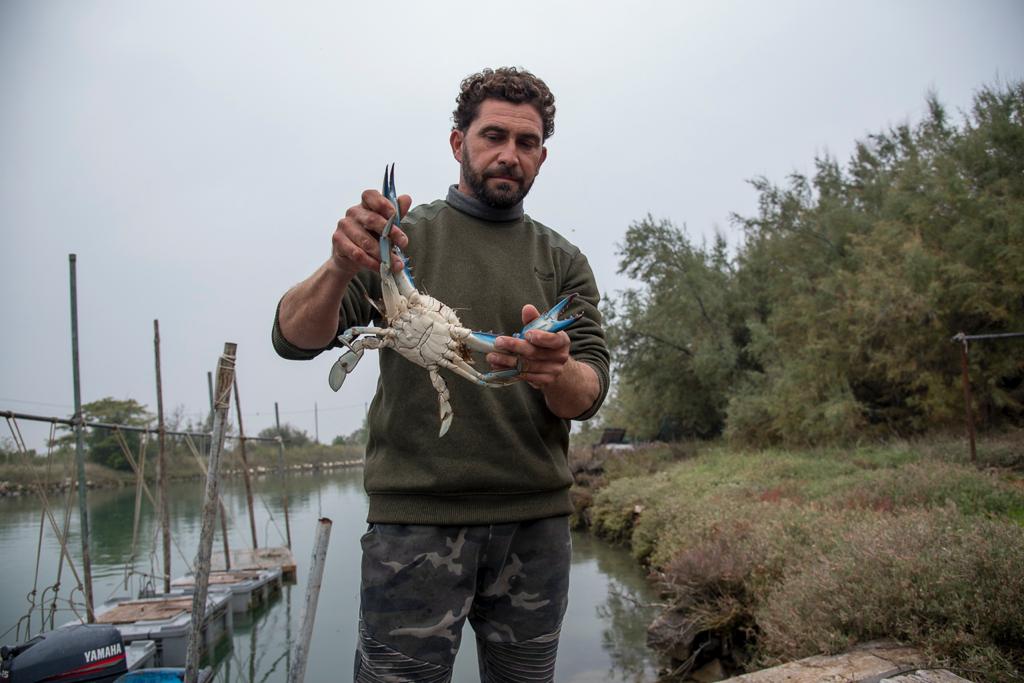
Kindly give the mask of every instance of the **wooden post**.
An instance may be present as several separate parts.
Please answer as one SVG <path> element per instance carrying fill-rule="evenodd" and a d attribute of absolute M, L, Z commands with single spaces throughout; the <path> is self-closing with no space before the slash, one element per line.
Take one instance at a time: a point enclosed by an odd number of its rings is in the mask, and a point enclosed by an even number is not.
<path fill-rule="evenodd" d="M 154 323 L 154 342 L 158 420 L 157 494 L 157 512 L 161 531 L 163 563 L 163 590 L 165 594 L 170 592 L 171 572 L 171 544 L 169 514 L 169 507 L 167 499 L 167 467 L 165 449 L 165 428 L 162 393 L 159 323 L 155 318 Z"/>
<path fill-rule="evenodd" d="M 214 408 L 214 393 L 212 373 L 208 371 L 207 374 L 208 385 L 209 401 L 209 414 L 210 430 L 212 431 Z"/>
<path fill-rule="evenodd" d="M 294 644 L 293 654 L 294 664 L 289 670 L 288 683 L 303 683 L 315 619 L 332 523 L 329 518 L 321 518 L 319 521 L 312 554 L 310 572 L 305 598 L 300 619 L 300 633 Z"/>
<path fill-rule="evenodd" d="M 226 342 L 217 367 L 217 379 L 213 425 L 208 462 L 200 541 L 196 559 L 194 575 L 195 579 L 191 618 L 191 630 L 187 649 L 185 683 L 197 683 L 200 657 L 202 650 L 202 632 L 206 614 L 206 606 L 214 527 L 219 497 L 219 467 L 228 418 L 231 389 L 233 382 L 237 344 Z"/>
<path fill-rule="evenodd" d="M 239 442 L 240 456 L 243 468 L 243 479 L 246 493 L 248 512 L 252 538 L 252 543 L 253 549 L 258 549 L 258 542 L 256 525 L 254 515 L 254 509 L 253 496 L 248 462 L 246 452 L 246 447 L 239 393 L 236 375 L 233 385 L 239 434 Z"/>
<path fill-rule="evenodd" d="M 78 489 L 83 572 L 87 622 L 91 624 L 95 621 L 89 545 L 89 522 L 87 500 L 87 486 L 84 455 L 83 414 L 82 416 L 78 335 L 76 254 L 69 254 L 72 351 L 74 408 L 76 443 L 76 457 L 78 481 Z"/>
<path fill-rule="evenodd" d="M 968 356 L 968 341 L 965 339 L 961 339 L 961 361 L 963 390 L 965 402 L 965 417 L 969 441 L 971 462 L 977 467 L 977 461 L 975 435 L 975 429 L 973 411 L 973 403 L 969 377 Z M 961 338 L 964 333 L 960 333 Z"/>
<path fill-rule="evenodd" d="M 278 402 L 275 402 L 275 419 L 277 431 L 279 450 L 279 465 L 283 479 L 283 509 L 285 521 L 287 547 L 291 550 L 291 543 L 290 528 L 288 508 L 288 479 L 284 456 L 284 445 L 279 416 Z"/>

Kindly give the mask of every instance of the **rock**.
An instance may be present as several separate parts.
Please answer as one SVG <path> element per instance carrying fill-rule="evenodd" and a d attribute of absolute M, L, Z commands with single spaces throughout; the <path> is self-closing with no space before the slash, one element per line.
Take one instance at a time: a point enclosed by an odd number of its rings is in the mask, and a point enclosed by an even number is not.
<path fill-rule="evenodd" d="M 725 680 L 728 676 L 720 660 L 716 658 L 690 674 L 690 678 L 699 683 L 714 683 Z"/>
<path fill-rule="evenodd" d="M 683 614 L 675 610 L 670 610 L 663 613 L 655 619 L 647 629 L 647 646 L 658 652 L 680 662 L 688 660 L 692 654 L 692 647 L 694 640 L 700 631 L 694 621 L 686 618 Z"/>
<path fill-rule="evenodd" d="M 928 669 L 916 670 L 916 666 L 927 667 L 927 658 L 919 650 L 890 641 L 875 641 L 860 645 L 846 653 L 835 655 L 819 655 L 727 679 L 731 683 L 836 683 L 852 681 L 867 683 L 960 683 L 967 680 L 945 670 Z"/>

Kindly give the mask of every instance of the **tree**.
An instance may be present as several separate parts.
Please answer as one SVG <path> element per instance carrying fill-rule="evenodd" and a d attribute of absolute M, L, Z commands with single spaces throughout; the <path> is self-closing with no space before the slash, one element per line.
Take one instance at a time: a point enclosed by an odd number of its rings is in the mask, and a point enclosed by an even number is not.
<path fill-rule="evenodd" d="M 724 239 L 720 235 L 710 248 L 694 246 L 683 232 L 669 222 L 648 217 L 631 225 L 620 248 L 620 271 L 641 282 L 641 286 L 627 290 L 605 306 L 608 335 L 619 377 L 613 409 L 616 425 L 627 426 L 638 436 L 652 438 L 666 420 L 678 425 L 683 434 L 705 437 L 719 433 L 724 425 L 728 391 L 743 360 L 739 356 L 738 337 L 743 338 L 742 315 L 730 293 L 733 274 Z"/>
<path fill-rule="evenodd" d="M 310 444 L 311 440 L 308 434 L 304 431 L 292 425 L 286 423 L 281 426 L 280 431 L 275 427 L 268 427 L 259 432 L 258 436 L 262 438 L 276 438 L 280 435 L 285 445 L 290 447 L 305 446 Z"/>
<path fill-rule="evenodd" d="M 111 397 L 106 397 L 82 406 L 83 419 L 88 422 L 139 427 L 150 427 L 153 417 L 144 406 L 133 399 L 118 400 Z M 109 428 L 91 427 L 84 431 L 84 441 L 90 461 L 118 470 L 131 470 L 131 465 L 125 457 L 115 431 Z M 138 456 L 142 435 L 138 432 L 122 430 L 122 435 L 134 455 Z M 75 438 L 73 434 L 61 438 L 62 443 L 73 444 Z"/>
<path fill-rule="evenodd" d="M 744 240 L 731 260 L 720 238 L 711 248 L 695 246 L 669 222 L 647 218 L 628 228 L 619 268 L 640 283 L 607 303 L 609 337 L 617 367 L 617 385 L 606 414 L 638 431 L 649 433 L 657 420 L 670 420 L 685 433 L 704 436 L 720 432 L 745 443 L 812 443 L 909 433 L 958 424 L 963 414 L 957 348 L 948 340 L 959 331 L 974 334 L 1024 331 L 1024 82 L 1001 88 L 982 88 L 962 125 L 953 125 L 935 96 L 928 96 L 928 114 L 921 123 L 895 126 L 859 141 L 845 168 L 828 156 L 816 158 L 814 175 L 792 174 L 782 186 L 760 177 L 751 182 L 759 195 L 757 214 L 733 219 L 744 230 Z M 1018 340 L 972 345 L 970 363 L 980 426 L 1024 423 L 1024 355 Z"/>

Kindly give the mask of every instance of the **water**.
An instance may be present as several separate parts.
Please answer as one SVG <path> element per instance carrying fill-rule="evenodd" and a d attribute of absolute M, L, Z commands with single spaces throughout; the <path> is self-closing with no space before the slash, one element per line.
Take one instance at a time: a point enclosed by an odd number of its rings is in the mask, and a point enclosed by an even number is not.
<path fill-rule="evenodd" d="M 361 486 L 362 470 L 357 468 L 325 474 L 292 475 L 287 481 L 293 553 L 298 565 L 298 584 L 285 587 L 283 594 L 254 615 L 236 615 L 233 642 L 217 651 L 217 681 L 285 682 L 290 661 L 290 638 L 297 633 L 317 520 L 324 515 L 334 521 L 306 675 L 306 681 L 350 681 L 355 644 L 360 556 L 358 538 L 364 533 L 367 502 Z M 640 682 L 655 680 L 656 662 L 644 646 L 645 627 L 653 615 L 640 605 L 654 601 L 642 573 L 627 553 L 582 534 L 575 534 L 569 606 L 564 622 L 556 672 L 559 683 Z M 126 562 L 133 554 L 134 489 L 91 491 L 89 496 L 94 593 L 96 605 L 115 595 L 135 595 L 147 579 L 137 573 L 153 573 L 160 560 L 155 516 L 147 500 L 143 501 L 134 553 L 136 574 L 127 577 Z M 37 498 L 0 498 L 0 645 L 16 643 L 15 631 L 6 632 L 28 611 L 27 596 L 36 584 L 38 592 L 55 581 L 60 548 L 47 522 L 37 569 L 37 546 L 42 506 Z M 173 483 L 169 492 L 172 535 L 173 576 L 183 575 L 196 553 L 200 533 L 203 481 Z M 260 545 L 284 545 L 285 529 L 282 507 L 283 480 L 267 476 L 254 482 L 257 529 Z M 222 494 L 229 518 L 229 543 L 234 547 L 249 547 L 251 542 L 242 481 L 236 478 L 223 482 Z M 478 680 L 474 639 L 467 624 L 452 681 L 466 683 Z M 81 545 L 77 524 L 77 502 L 72 501 L 70 551 L 79 569 Z M 63 518 L 63 497 L 52 494 L 50 501 L 58 526 Z M 61 597 L 66 598 L 74 581 L 65 564 Z M 58 625 L 74 619 L 65 599 L 57 618 Z M 35 633 L 41 623 L 38 607 L 30 620 Z M 213 550 L 222 548 L 218 531 Z"/>

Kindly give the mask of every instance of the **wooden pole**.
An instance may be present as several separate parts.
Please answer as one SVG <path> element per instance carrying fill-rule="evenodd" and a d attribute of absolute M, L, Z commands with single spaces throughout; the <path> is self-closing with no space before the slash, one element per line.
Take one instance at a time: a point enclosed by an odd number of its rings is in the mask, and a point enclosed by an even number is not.
<path fill-rule="evenodd" d="M 300 633 L 294 644 L 293 653 L 294 664 L 289 670 L 288 683 L 303 683 L 315 619 L 332 523 L 329 518 L 320 518 L 318 525 L 312 555 L 310 573 L 300 621 Z"/>
<path fill-rule="evenodd" d="M 237 379 L 236 375 L 233 385 L 239 434 L 239 450 L 243 468 L 243 480 L 246 493 L 248 512 L 252 538 L 252 543 L 253 549 L 258 549 L 258 542 L 256 525 L 254 515 L 254 505 L 250 474 L 246 451 L 246 447 L 239 393 Z"/>
<path fill-rule="evenodd" d="M 212 373 L 208 371 L 207 374 L 208 385 L 209 401 L 209 418 L 211 432 L 212 432 L 212 428 L 214 408 L 214 393 Z"/>
<path fill-rule="evenodd" d="M 202 650 L 202 631 L 206 615 L 206 605 L 213 537 L 213 529 L 217 512 L 219 480 L 219 467 L 228 418 L 231 389 L 233 382 L 237 344 L 226 342 L 217 367 L 217 379 L 213 425 L 208 462 L 200 541 L 195 564 L 195 579 L 191 618 L 191 630 L 187 648 L 185 683 L 197 683 L 200 657 Z"/>
<path fill-rule="evenodd" d="M 968 356 L 968 343 L 966 339 L 963 339 L 961 345 L 961 361 L 963 390 L 965 402 L 965 417 L 969 441 L 971 462 L 977 467 L 977 461 L 975 435 L 975 429 L 973 411 L 973 403 L 969 377 Z"/>
<path fill-rule="evenodd" d="M 159 323 L 155 318 L 154 323 L 154 340 L 158 422 L 157 493 L 157 512 L 161 530 L 163 565 L 163 590 L 165 594 L 170 592 L 171 572 L 171 544 L 169 514 L 169 507 L 167 497 L 167 468 L 165 446 L 165 426 L 163 406 L 160 346 Z"/>
<path fill-rule="evenodd" d="M 279 466 L 282 474 L 283 482 L 283 508 L 286 530 L 286 537 L 287 547 L 291 550 L 291 543 L 290 528 L 288 508 L 288 479 L 284 456 L 284 445 L 279 416 L 278 402 L 275 402 L 275 419 L 277 431 L 279 450 Z"/>
<path fill-rule="evenodd" d="M 87 485 L 85 468 L 81 397 L 78 329 L 76 254 L 69 254 L 72 351 L 74 405 L 75 415 L 76 454 L 82 559 L 87 622 L 91 624 L 95 621 L 89 545 L 89 522 L 87 500 Z"/>

